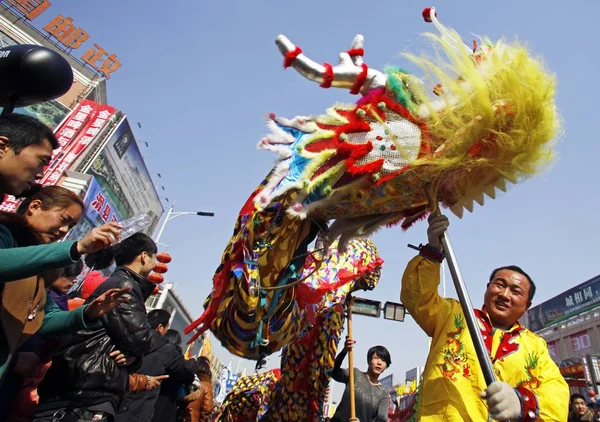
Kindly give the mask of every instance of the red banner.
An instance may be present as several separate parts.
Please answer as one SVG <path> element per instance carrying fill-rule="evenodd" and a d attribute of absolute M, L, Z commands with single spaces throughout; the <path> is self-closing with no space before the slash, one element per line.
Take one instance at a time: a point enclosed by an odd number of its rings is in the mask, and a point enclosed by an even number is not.
<path fill-rule="evenodd" d="M 62 137 L 71 140 L 63 146 L 58 149 L 59 152 L 42 179 L 40 184 L 47 185 L 51 185 L 56 183 L 62 175 L 74 162 L 103 128 L 107 121 L 115 113 L 116 109 L 106 105 L 101 105 L 88 100 L 84 100 L 78 105 L 79 111 L 72 114 L 61 128 L 57 132 L 60 145 Z"/>
<path fill-rule="evenodd" d="M 84 99 L 78 105 L 70 114 L 61 126 L 56 129 L 55 133 L 60 147 L 53 151 L 52 160 L 46 169 L 40 183 L 44 185 L 54 185 L 81 154 L 103 128 L 106 123 L 116 112 L 115 108 Z M 14 212 L 21 201 L 9 195 L 0 206 L 0 211 Z"/>

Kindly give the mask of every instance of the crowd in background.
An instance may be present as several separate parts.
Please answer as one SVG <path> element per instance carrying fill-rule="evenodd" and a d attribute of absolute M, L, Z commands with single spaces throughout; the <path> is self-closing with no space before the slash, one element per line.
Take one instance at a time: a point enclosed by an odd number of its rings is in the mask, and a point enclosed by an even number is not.
<path fill-rule="evenodd" d="M 36 185 L 58 144 L 53 132 L 35 118 L 9 113 L 0 118 L 0 199 L 12 194 L 23 199 L 16 213 L 0 213 L 0 291 L 2 300 L 0 312 L 0 421 L 211 421 L 214 414 L 209 361 L 204 358 L 185 358 L 181 348 L 182 340 L 178 332 L 168 329 L 171 314 L 161 309 L 146 313 L 145 302 L 156 286 L 146 279 L 156 264 L 157 245 L 149 236 L 139 233 L 120 241 L 120 224 L 112 222 L 93 229 L 77 242 L 64 240 L 69 230 L 75 226 L 84 212 L 84 204 L 76 194 L 62 187 Z M 81 294 L 82 289 L 72 287 L 84 268 L 82 259 L 96 256 L 116 267 L 111 275 L 86 294 L 76 306 L 69 299 Z"/>

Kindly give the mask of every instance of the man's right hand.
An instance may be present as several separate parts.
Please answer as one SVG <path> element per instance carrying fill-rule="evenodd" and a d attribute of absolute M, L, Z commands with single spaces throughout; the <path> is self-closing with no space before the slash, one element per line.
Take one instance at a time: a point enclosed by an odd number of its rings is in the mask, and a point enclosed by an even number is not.
<path fill-rule="evenodd" d="M 146 386 L 146 390 L 149 391 L 156 388 L 160 387 L 162 380 L 168 379 L 170 375 L 161 375 L 159 376 L 147 376 L 148 381 Z"/>
<path fill-rule="evenodd" d="M 82 255 L 92 253 L 109 246 L 120 238 L 120 231 L 122 227 L 119 223 L 111 222 L 91 230 L 84 238 L 77 242 L 77 251 Z"/>
<path fill-rule="evenodd" d="M 351 350 L 356 342 L 348 336 L 346 336 L 346 338 L 344 346 L 344 350 L 347 352 Z"/>
<path fill-rule="evenodd" d="M 108 355 L 115 361 L 118 366 L 130 366 L 135 361 L 135 357 L 128 357 L 124 355 L 121 351 L 117 350 L 116 350 L 112 352 Z"/>
<path fill-rule="evenodd" d="M 449 221 L 447 217 L 443 215 L 437 214 L 439 215 L 432 214 L 428 219 L 429 225 L 427 232 L 428 238 L 428 244 L 439 251 L 443 250 L 441 239 L 441 237 L 447 230 L 449 225 Z"/>

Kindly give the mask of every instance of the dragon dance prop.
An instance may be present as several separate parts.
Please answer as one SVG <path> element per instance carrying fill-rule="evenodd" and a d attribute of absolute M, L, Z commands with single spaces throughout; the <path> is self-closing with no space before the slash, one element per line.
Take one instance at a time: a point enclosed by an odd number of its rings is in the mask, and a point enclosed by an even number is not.
<path fill-rule="evenodd" d="M 357 35 L 350 50 L 340 55 L 339 65 L 317 64 L 282 35 L 275 40 L 284 58 L 284 64 L 324 87 L 346 88 L 362 96 L 354 105 L 335 105 L 323 116 L 287 119 L 271 113 L 267 122 L 271 132 L 259 142 L 258 147 L 278 153 L 277 165 L 248 199 L 240 212 L 233 235 L 213 279 L 213 291 L 206 301 L 204 314 L 188 328 L 188 332 L 197 329 L 197 335 L 210 328 L 230 352 L 251 359 L 259 359 L 293 341 L 304 328 L 297 296 L 308 246 L 319 233 L 330 240 L 339 237 L 341 249 L 355 236 L 365 236 L 384 226 L 399 224 L 405 228 L 431 211 L 439 203 L 461 217 L 465 209 L 472 211 L 476 202 L 483 205 L 485 195 L 494 199 L 498 190 L 506 191 L 507 182 L 516 183 L 543 170 L 552 158 L 552 140 L 560 128 L 554 100 L 555 80 L 526 49 L 518 44 L 484 39 L 467 47 L 456 32 L 442 25 L 433 8 L 424 10 L 424 19 L 434 24 L 441 35 L 426 34 L 437 52 L 430 57 L 407 55 L 408 60 L 423 70 L 426 82 L 397 67 L 388 67 L 384 73 L 368 67 L 363 61 L 363 37 Z"/>
<path fill-rule="evenodd" d="M 265 422 L 286 421 L 316 422 L 321 420 L 323 403 L 330 380 L 329 372 L 333 369 L 337 348 L 343 328 L 344 317 L 343 306 L 348 295 L 357 290 L 372 290 L 378 283 L 383 262 L 372 242 L 365 239 L 352 239 L 343 251 L 338 250 L 337 242 L 333 242 L 327 252 L 317 250 L 308 256 L 303 275 L 304 281 L 298 287 L 298 300 L 305 305 L 303 318 L 308 324 L 294 341 L 284 347 L 282 353 L 279 380 L 269 389 L 259 390 L 268 396 L 258 398 L 254 380 L 259 376 L 255 375 L 235 385 L 224 402 L 227 415 L 231 419 L 221 419 L 226 422 L 239 417 L 246 421 L 261 421 Z M 310 304 L 317 298 L 321 298 L 317 304 Z M 248 400 L 249 395 L 254 397 L 253 401 Z"/>
<path fill-rule="evenodd" d="M 270 392 L 281 375 L 280 370 L 277 369 L 258 374 L 239 378 L 229 394 L 225 398 L 221 407 L 222 412 L 218 421 L 227 422 L 247 422 L 260 419 L 264 414 L 269 404 L 270 396 Z"/>

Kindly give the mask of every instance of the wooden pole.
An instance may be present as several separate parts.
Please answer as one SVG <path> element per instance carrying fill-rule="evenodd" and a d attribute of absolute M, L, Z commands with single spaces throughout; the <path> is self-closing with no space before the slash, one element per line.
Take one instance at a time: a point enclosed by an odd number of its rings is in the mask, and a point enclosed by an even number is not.
<path fill-rule="evenodd" d="M 350 418 L 356 418 L 355 394 L 354 381 L 354 363 L 353 348 L 348 351 L 349 371 L 349 379 L 350 401 Z M 348 337 L 353 340 L 352 327 L 352 311 L 351 309 L 353 302 L 352 296 L 347 302 L 347 323 Z"/>

